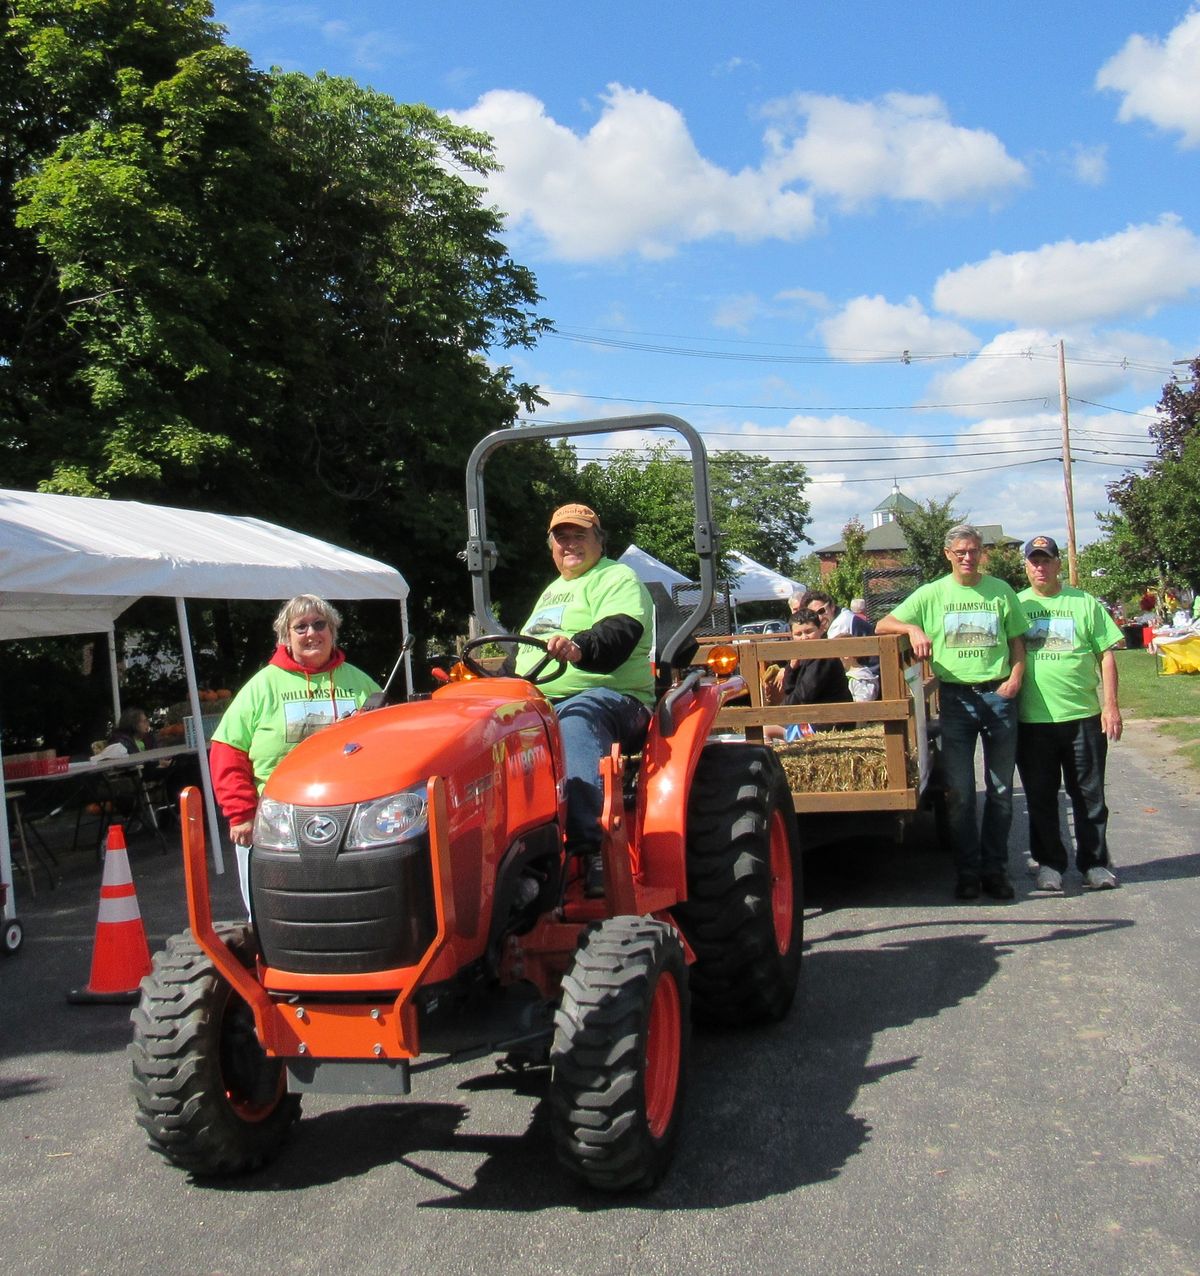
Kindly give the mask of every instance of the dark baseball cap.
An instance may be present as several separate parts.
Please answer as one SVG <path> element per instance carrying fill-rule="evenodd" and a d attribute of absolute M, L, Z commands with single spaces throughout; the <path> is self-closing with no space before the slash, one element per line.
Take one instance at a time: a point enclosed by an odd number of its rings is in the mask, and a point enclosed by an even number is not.
<path fill-rule="evenodd" d="M 1027 559 L 1031 558 L 1034 554 L 1041 553 L 1056 559 L 1060 558 L 1059 546 L 1053 538 L 1043 535 L 1038 535 L 1026 542 L 1023 549 L 1023 556 Z"/>

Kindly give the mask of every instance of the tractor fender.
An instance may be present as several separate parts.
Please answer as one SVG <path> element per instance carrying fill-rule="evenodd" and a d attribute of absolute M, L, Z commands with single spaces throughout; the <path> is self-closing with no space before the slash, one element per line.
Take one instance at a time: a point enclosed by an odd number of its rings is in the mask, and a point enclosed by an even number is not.
<path fill-rule="evenodd" d="M 717 713 L 725 702 L 745 689 L 740 677 L 720 682 L 705 677 L 696 684 L 690 696 L 673 703 L 670 735 L 664 734 L 660 713 L 654 713 L 644 744 L 637 799 L 637 840 L 642 878 L 647 885 L 670 888 L 680 900 L 687 898 L 686 869 L 687 813 L 692 780 L 701 754 L 710 736 Z"/>

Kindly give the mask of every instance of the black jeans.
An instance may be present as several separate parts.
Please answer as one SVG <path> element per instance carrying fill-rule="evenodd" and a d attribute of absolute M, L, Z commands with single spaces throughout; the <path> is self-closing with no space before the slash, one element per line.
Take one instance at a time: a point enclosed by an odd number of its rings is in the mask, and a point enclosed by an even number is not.
<path fill-rule="evenodd" d="M 1031 856 L 1041 864 L 1063 873 L 1068 867 L 1068 854 L 1061 835 L 1058 796 L 1061 782 L 1065 784 L 1072 806 L 1076 845 L 1076 868 L 1083 874 L 1096 865 L 1110 867 L 1106 835 L 1108 815 L 1104 791 L 1105 767 L 1108 741 L 1098 716 L 1060 723 L 1038 724 L 1020 723 L 1018 735 L 1017 765 L 1025 792 L 1029 816 Z"/>

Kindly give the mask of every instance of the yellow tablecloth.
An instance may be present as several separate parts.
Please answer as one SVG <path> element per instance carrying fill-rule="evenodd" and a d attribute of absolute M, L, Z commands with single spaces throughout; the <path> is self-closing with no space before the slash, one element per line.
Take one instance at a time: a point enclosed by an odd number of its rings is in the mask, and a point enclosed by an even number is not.
<path fill-rule="evenodd" d="M 1183 673 L 1196 674 L 1200 673 L 1200 634 L 1171 641 L 1159 641 L 1157 645 L 1161 663 L 1161 673 L 1165 675 Z"/>

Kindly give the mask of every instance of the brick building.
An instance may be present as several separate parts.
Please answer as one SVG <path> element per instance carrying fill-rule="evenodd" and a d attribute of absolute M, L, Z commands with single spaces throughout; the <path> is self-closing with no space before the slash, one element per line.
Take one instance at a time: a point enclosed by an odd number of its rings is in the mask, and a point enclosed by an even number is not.
<path fill-rule="evenodd" d="M 902 493 L 897 485 L 893 483 L 892 492 L 871 511 L 871 527 L 867 530 L 864 552 L 873 565 L 881 570 L 901 567 L 901 557 L 907 545 L 896 516 L 919 509 L 916 502 Z M 977 523 L 983 539 L 986 563 L 986 551 L 997 545 L 1020 545 L 1019 539 L 1006 534 L 1000 524 Z M 846 546 L 840 541 L 815 549 L 823 578 L 833 571 Z"/>

